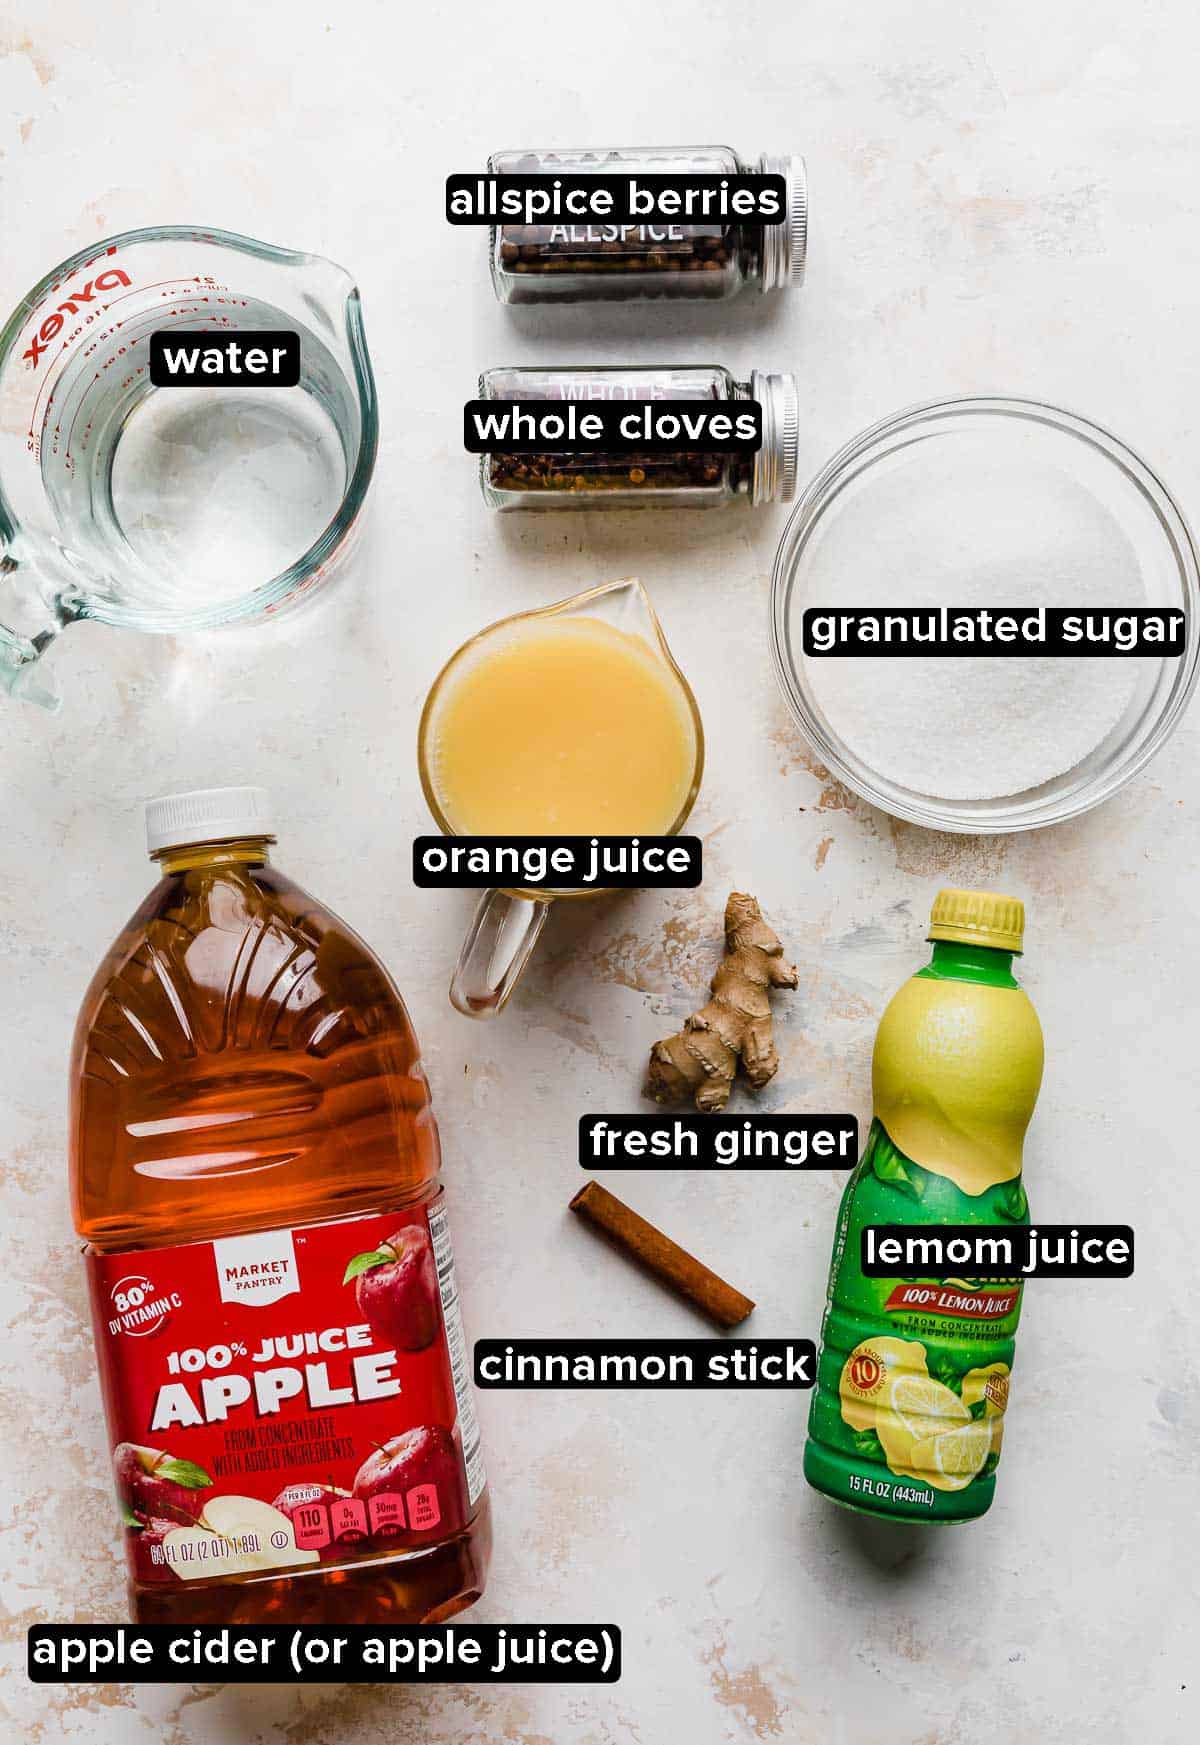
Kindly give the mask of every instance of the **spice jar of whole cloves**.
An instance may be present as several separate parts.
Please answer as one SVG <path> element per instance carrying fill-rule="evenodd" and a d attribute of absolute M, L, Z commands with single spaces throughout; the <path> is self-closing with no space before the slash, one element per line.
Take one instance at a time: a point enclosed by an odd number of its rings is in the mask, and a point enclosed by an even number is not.
<path fill-rule="evenodd" d="M 761 409 L 762 443 L 756 451 L 710 452 L 689 448 L 609 451 L 548 449 L 536 452 L 490 453 L 481 456 L 480 479 L 485 502 L 496 509 L 626 509 L 652 507 L 714 508 L 743 497 L 754 505 L 791 499 L 795 491 L 799 444 L 797 383 L 793 374 L 753 372 L 748 382 L 739 382 L 722 366 L 635 366 L 516 367 L 493 369 L 480 376 L 478 396 L 485 400 L 578 402 L 755 401 Z"/>
<path fill-rule="evenodd" d="M 620 224 L 577 222 L 498 225 L 491 230 L 491 269 L 496 296 L 504 304 L 659 298 L 688 300 L 723 299 L 752 284 L 765 291 L 803 283 L 807 236 L 807 183 L 802 157 L 764 155 L 752 164 L 727 147 L 663 147 L 557 151 L 537 149 L 503 151 L 488 159 L 492 175 L 659 174 L 731 176 L 754 173 L 783 175 L 787 196 L 785 216 L 778 222 L 724 220 Z"/>

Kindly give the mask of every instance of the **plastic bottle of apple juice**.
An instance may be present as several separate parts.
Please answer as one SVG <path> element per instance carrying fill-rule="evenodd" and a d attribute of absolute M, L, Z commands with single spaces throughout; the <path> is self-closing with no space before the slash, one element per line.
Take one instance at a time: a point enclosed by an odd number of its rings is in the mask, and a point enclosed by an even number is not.
<path fill-rule="evenodd" d="M 86 1244 L 94 1329 L 130 1576 L 131 1613 L 136 1623 L 407 1623 L 445 1620 L 482 1594 L 490 1548 L 490 1521 L 428 1088 L 405 1007 L 383 967 L 346 927 L 268 863 L 272 832 L 263 789 L 209 789 L 150 802 L 147 843 L 163 874 L 101 964 L 79 1013 L 72 1063 L 72 1183 L 75 1223 Z"/>
<path fill-rule="evenodd" d="M 860 1267 L 861 1235 L 867 1225 L 1029 1225 L 1029 1212 L 1022 1180 L 1022 1146 L 1044 1070 L 1042 1032 L 1032 1004 L 1012 975 L 1012 958 L 1022 950 L 1024 914 L 1020 901 L 988 893 L 944 889 L 935 900 L 931 921 L 932 960 L 901 988 L 882 1016 L 873 1059 L 874 1116 L 866 1149 L 843 1195 L 835 1239 L 816 1388 L 811 1406 L 803 1469 L 810 1485 L 849 1508 L 894 1518 L 953 1523 L 983 1514 L 992 1502 L 1021 1300 L 1021 1280 L 873 1278 Z"/>

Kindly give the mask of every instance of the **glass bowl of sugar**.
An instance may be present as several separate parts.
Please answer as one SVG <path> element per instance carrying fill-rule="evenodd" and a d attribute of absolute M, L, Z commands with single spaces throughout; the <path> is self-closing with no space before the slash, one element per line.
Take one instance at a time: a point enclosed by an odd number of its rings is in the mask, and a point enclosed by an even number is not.
<path fill-rule="evenodd" d="M 1109 432 L 1079 416 L 1034 402 L 1007 398 L 966 398 L 912 407 L 867 430 L 833 457 L 797 502 L 781 542 L 772 578 L 771 633 L 776 670 L 791 712 L 827 770 L 874 805 L 927 828 L 974 833 L 1008 832 L 1051 825 L 1078 815 L 1108 797 L 1143 768 L 1177 725 L 1197 679 L 1200 581 L 1192 536 L 1170 494 L 1142 460 Z M 1183 653 L 1120 655 L 826 655 L 804 653 L 803 615 L 871 608 L 1011 609 L 1033 622 L 1040 607 L 1069 609 L 1091 619 L 1092 609 L 1145 607 L 1183 611 Z"/>

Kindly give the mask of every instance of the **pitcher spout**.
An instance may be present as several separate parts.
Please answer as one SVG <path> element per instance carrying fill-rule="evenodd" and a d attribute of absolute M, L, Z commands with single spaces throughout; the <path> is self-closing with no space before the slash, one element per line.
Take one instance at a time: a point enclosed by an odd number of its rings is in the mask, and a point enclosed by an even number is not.
<path fill-rule="evenodd" d="M 545 616 L 584 616 L 604 622 L 629 634 L 640 636 L 654 651 L 670 659 L 662 627 L 645 588 L 637 576 L 627 576 L 595 587 L 541 610 Z"/>

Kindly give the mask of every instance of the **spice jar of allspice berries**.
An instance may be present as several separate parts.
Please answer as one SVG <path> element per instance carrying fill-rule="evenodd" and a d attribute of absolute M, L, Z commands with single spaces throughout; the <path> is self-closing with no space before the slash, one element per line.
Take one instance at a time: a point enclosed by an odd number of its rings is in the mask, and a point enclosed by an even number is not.
<path fill-rule="evenodd" d="M 491 230 L 491 270 L 496 297 L 506 304 L 663 298 L 685 300 L 724 299 L 753 284 L 765 291 L 803 283 L 807 238 L 807 184 L 802 157 L 765 155 L 752 164 L 727 147 L 604 148 L 590 151 L 514 150 L 492 154 L 487 167 L 493 175 L 614 174 L 731 176 L 754 173 L 783 175 L 787 197 L 785 217 L 771 223 L 716 219 L 701 222 L 609 224 L 582 222 L 499 225 Z"/>
<path fill-rule="evenodd" d="M 654 507 L 709 508 L 745 498 L 753 505 L 791 500 L 796 486 L 799 439 L 798 390 L 794 374 L 753 372 L 748 382 L 738 382 L 723 366 L 637 366 L 502 367 L 485 372 L 479 379 L 478 398 L 526 402 L 669 401 L 748 401 L 761 406 L 762 442 L 757 451 L 703 452 L 688 448 L 609 451 L 545 449 L 537 452 L 487 453 L 481 457 L 480 482 L 486 504 L 500 510 L 623 509 Z"/>

